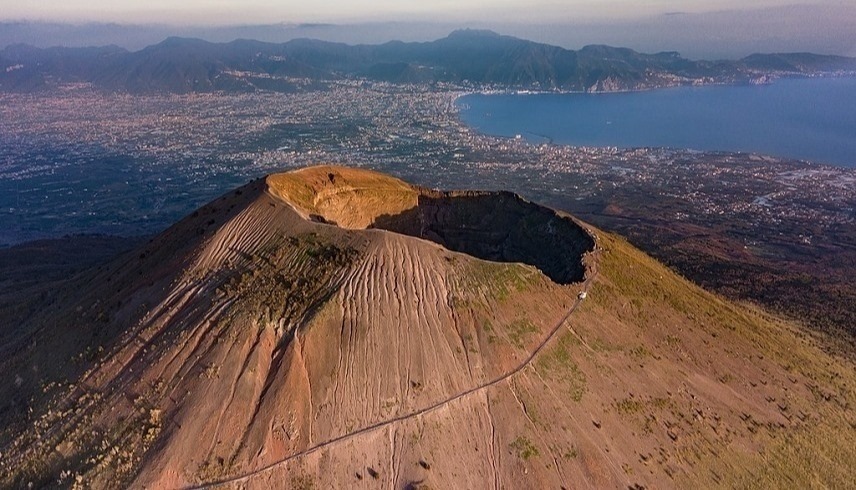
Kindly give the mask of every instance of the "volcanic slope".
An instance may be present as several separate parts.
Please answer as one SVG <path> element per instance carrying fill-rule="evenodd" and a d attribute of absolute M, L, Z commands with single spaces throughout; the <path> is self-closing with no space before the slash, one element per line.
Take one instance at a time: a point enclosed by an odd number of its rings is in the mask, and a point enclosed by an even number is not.
<path fill-rule="evenodd" d="M 824 352 L 815 338 L 760 311 L 731 304 L 692 285 L 616 237 L 596 232 L 571 218 L 504 192 L 433 192 L 372 171 L 338 167 L 312 167 L 255 181 L 212 202 L 133 252 L 84 273 L 15 309 L 1 304 L 0 359 L 0 486 L 187 488 L 213 486 L 259 488 L 522 488 L 740 486 L 853 486 L 851 463 L 856 460 L 855 371 L 853 362 Z"/>

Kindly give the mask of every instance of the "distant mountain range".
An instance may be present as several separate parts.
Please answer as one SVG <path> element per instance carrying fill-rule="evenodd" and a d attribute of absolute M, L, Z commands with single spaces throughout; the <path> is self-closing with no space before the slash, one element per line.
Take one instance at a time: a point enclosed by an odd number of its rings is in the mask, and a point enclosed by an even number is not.
<path fill-rule="evenodd" d="M 116 46 L 80 48 L 37 48 L 22 44 L 8 46 L 0 52 L 0 91 L 29 92 L 48 90 L 67 84 L 88 83 L 99 89 L 135 93 L 250 92 L 261 90 L 285 92 L 297 90 L 309 80 L 363 79 L 396 83 L 447 83 L 520 89 L 604 92 L 714 83 L 761 83 L 769 76 L 802 76 L 819 74 L 856 72 L 856 58 L 800 53 L 752 55 L 736 61 L 696 61 L 683 58 L 676 52 L 645 54 L 628 49 L 599 45 L 588 46 L 576 51 L 479 30 L 460 30 L 436 41 L 407 43 L 395 41 L 377 45 L 350 45 L 301 38 L 278 44 L 247 40 L 218 43 L 175 37 L 132 53 Z"/>

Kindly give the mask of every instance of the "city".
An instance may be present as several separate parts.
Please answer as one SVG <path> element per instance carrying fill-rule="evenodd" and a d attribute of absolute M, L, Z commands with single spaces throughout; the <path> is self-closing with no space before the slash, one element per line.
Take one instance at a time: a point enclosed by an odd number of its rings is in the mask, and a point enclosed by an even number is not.
<path fill-rule="evenodd" d="M 856 263 L 856 172 L 849 169 L 749 154 L 653 148 L 628 149 L 561 146 L 519 138 L 488 137 L 459 122 L 457 101 L 466 88 L 452 85 L 403 85 L 362 81 L 330 81 L 320 88 L 300 79 L 289 82 L 307 87 L 298 93 L 212 94 L 137 96 L 98 93 L 85 86 L 72 86 L 55 96 L 0 94 L 0 243 L 9 245 L 28 240 L 84 233 L 143 235 L 154 234 L 216 196 L 247 181 L 275 171 L 319 163 L 333 163 L 374 168 L 427 187 L 505 189 L 574 214 L 598 226 L 621 233 L 648 252 L 709 287 L 735 298 L 757 301 L 825 327 L 848 328 L 853 314 L 838 297 L 842 291 L 853 300 L 854 283 L 847 264 Z M 794 288 L 802 276 L 817 281 L 812 288 Z"/>

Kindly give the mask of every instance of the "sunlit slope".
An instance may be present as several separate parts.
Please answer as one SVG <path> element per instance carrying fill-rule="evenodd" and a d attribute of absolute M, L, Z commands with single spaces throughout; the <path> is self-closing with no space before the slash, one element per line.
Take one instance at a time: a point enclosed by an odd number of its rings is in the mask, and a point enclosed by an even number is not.
<path fill-rule="evenodd" d="M 375 429 L 298 458 L 287 459 L 246 472 L 226 484 L 263 488 L 284 480 L 300 485 L 373 487 L 379 484 L 421 488 L 585 488 L 589 487 L 654 488 L 766 488 L 853 487 L 851 463 L 856 455 L 856 420 L 853 415 L 854 363 L 825 353 L 810 336 L 787 324 L 753 309 L 729 303 L 694 286 L 617 237 L 599 233 L 600 250 L 592 262 L 594 276 L 586 299 L 537 356 L 509 378 L 461 397 L 431 411 Z M 481 334 L 495 332 L 494 326 L 485 326 Z"/>
<path fill-rule="evenodd" d="M 848 486 L 848 462 L 854 460 L 853 363 L 824 353 L 813 340 L 791 326 L 704 292 L 614 236 L 599 233 L 596 243 L 583 224 L 507 193 L 440 192 L 417 188 L 376 172 L 338 167 L 315 167 L 256 181 L 207 205 L 136 251 L 73 280 L 17 328 L 3 332 L 2 386 L 1 485 L 180 488 L 212 484 L 258 488 L 406 488 L 524 488 L 740 486 Z"/>
<path fill-rule="evenodd" d="M 382 173 L 364 169 L 353 169 L 345 167 L 319 166 L 301 169 L 293 172 L 271 175 L 266 179 L 271 193 L 291 204 L 306 218 L 321 219 L 345 228 L 360 229 L 369 227 L 379 216 L 396 215 L 417 206 L 418 191 L 405 182 Z"/>
<path fill-rule="evenodd" d="M 820 342 L 806 332 L 754 308 L 734 304 L 698 288 L 620 239 L 604 233 L 598 241 L 604 249 L 599 260 L 599 273 L 590 296 L 571 325 L 574 331 L 565 338 L 576 347 L 572 358 L 580 360 L 580 369 L 591 375 L 589 385 L 600 387 L 601 429 L 618 428 L 624 434 L 607 444 L 612 454 L 620 454 L 628 478 L 645 482 L 645 474 L 666 474 L 669 483 L 679 487 L 694 486 L 771 488 L 854 487 L 851 462 L 856 460 L 856 418 L 854 412 L 856 373 L 853 361 L 825 353 Z"/>
<path fill-rule="evenodd" d="M 449 250 L 429 241 L 381 230 L 350 230 L 305 219 L 265 181 L 256 181 L 206 206 L 135 252 L 88 274 L 61 293 L 62 298 L 21 329 L 20 351 L 5 362 L 3 371 L 21 377 L 21 385 L 3 387 L 10 395 L 4 412 L 10 423 L 4 434 L 4 481 L 10 484 L 68 482 L 78 477 L 86 486 L 107 487 L 116 482 L 177 488 L 256 468 L 392 417 L 404 416 L 503 376 L 558 322 L 576 292 L 572 287 L 556 285 L 534 267 L 518 263 L 492 263 Z M 498 330 L 489 334 L 482 329 L 492 325 Z"/>

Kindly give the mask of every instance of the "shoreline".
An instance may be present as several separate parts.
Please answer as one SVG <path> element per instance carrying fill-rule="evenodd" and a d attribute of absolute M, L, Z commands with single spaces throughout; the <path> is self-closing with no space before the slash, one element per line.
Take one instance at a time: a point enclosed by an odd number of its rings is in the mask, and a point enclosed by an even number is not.
<path fill-rule="evenodd" d="M 719 81 L 666 85 L 658 85 L 649 87 L 612 90 L 594 90 L 537 89 L 515 88 L 464 89 L 464 93 L 455 98 L 470 95 L 575 95 L 601 95 L 631 93 L 639 93 L 663 90 L 685 88 L 700 88 L 721 86 L 725 87 L 754 86 L 761 86 L 772 85 L 781 80 L 824 79 L 839 79 L 856 78 L 856 71 L 851 72 L 821 72 L 809 74 L 793 73 L 771 74 L 762 74 L 757 77 L 765 80 L 756 82 L 752 80 L 732 81 Z"/>
<path fill-rule="evenodd" d="M 659 149 L 677 151 L 693 151 L 708 154 L 721 154 L 752 155 L 762 158 L 770 158 L 815 166 L 856 171 L 856 158 L 849 163 L 825 161 L 817 158 L 795 156 L 763 149 L 736 149 L 718 148 L 706 149 L 687 146 L 664 144 L 634 145 L 610 144 L 579 144 L 557 141 L 557 136 L 547 134 L 529 127 L 518 127 L 514 135 L 488 132 L 481 128 L 464 120 L 462 111 L 471 110 L 470 106 L 461 100 L 465 97 L 477 95 L 488 96 L 500 95 L 509 96 L 538 95 L 593 95 L 647 93 L 659 90 L 728 87 L 772 86 L 777 82 L 783 80 L 851 79 L 856 80 L 856 73 L 843 76 L 814 76 L 780 77 L 762 85 L 755 85 L 743 83 L 715 83 L 703 85 L 683 85 L 608 92 L 550 91 L 534 91 L 509 89 L 499 90 L 476 90 L 457 92 L 452 99 L 452 107 L 459 123 L 468 129 L 484 136 L 509 140 L 523 140 L 532 146 L 549 145 L 565 146 L 575 148 L 614 148 L 622 150 Z M 536 140 L 527 135 L 536 136 Z"/>

